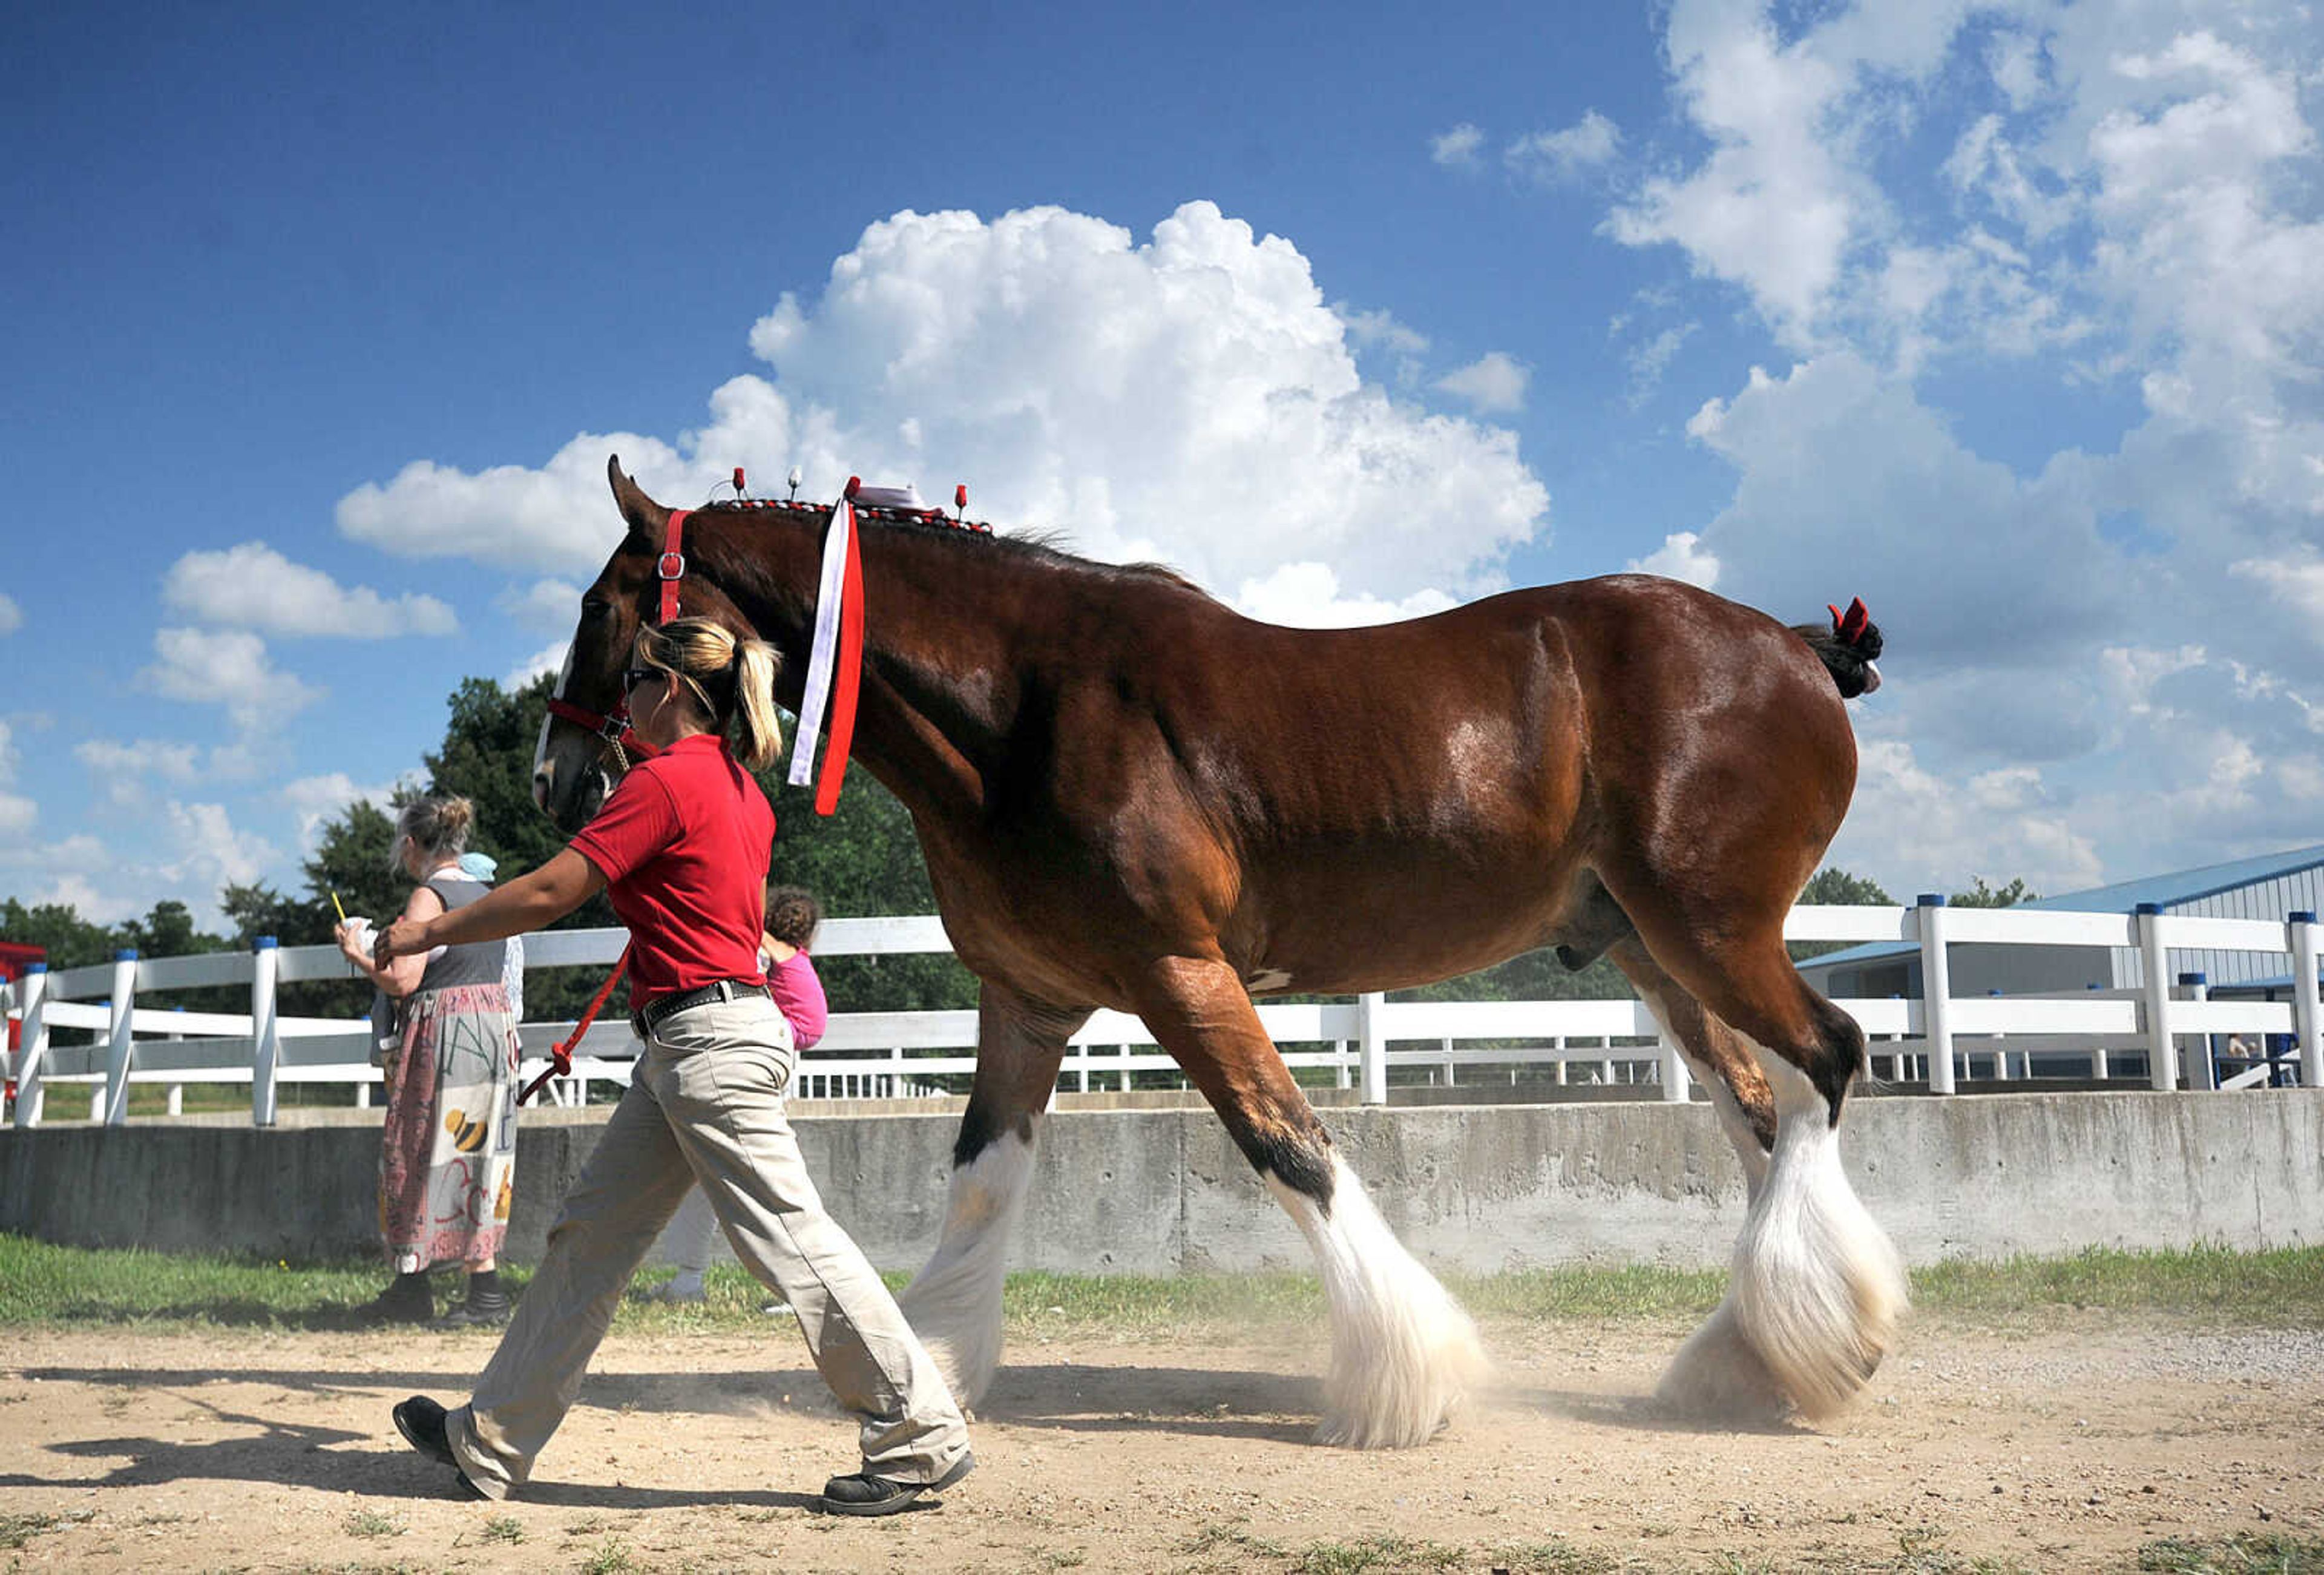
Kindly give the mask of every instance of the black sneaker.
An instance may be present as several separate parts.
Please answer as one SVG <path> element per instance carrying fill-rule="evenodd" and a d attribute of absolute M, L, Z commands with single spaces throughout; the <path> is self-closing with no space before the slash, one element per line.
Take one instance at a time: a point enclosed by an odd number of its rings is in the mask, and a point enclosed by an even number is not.
<path fill-rule="evenodd" d="M 433 1330 L 447 1331 L 503 1327 L 510 1321 L 512 1309 L 511 1299 L 505 1291 L 480 1292 L 471 1288 L 463 1303 L 456 1304 L 429 1325 Z"/>
<path fill-rule="evenodd" d="M 957 1483 L 974 1469 L 973 1453 L 965 1451 L 940 1478 L 929 1483 L 910 1482 L 862 1472 L 835 1477 L 826 1481 L 820 1506 L 828 1513 L 857 1516 L 882 1516 L 897 1514 L 908 1508 L 925 1495 L 938 1492 Z"/>
<path fill-rule="evenodd" d="M 454 1469 L 461 1485 L 469 1496 L 479 1498 L 488 1497 L 463 1470 L 448 1442 L 446 1409 L 429 1397 L 415 1395 L 393 1407 L 392 1414 L 399 1433 L 419 1452 Z"/>

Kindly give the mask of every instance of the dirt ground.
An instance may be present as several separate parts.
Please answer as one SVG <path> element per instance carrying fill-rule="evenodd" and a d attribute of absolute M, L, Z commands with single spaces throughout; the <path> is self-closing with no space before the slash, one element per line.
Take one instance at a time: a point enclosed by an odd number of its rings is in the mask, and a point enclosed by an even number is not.
<path fill-rule="evenodd" d="M 1176 1345 L 1022 1339 L 976 1422 L 977 1471 L 935 1508 L 868 1523 L 818 1515 L 811 1497 L 828 1472 L 852 1468 L 852 1427 L 829 1408 L 792 1332 L 610 1340 L 574 1412 L 521 1496 L 498 1506 L 456 1497 L 449 1474 L 401 1445 L 387 1409 L 412 1391 L 456 1401 L 491 1349 L 486 1336 L 0 1331 L 0 1557 L 30 1569 L 857 1570 L 1955 1569 L 1978 1559 L 2031 1570 L 2122 1570 L 2158 1538 L 2216 1541 L 2236 1531 L 2324 1536 L 2324 1336 L 2232 1335 L 2068 1313 L 2033 1334 L 2004 1337 L 1920 1319 L 1855 1413 L 1826 1431 L 1704 1432 L 1658 1418 L 1643 1399 L 1683 1331 L 1584 1324 L 1488 1326 L 1499 1379 L 1434 1443 L 1397 1454 L 1325 1451 L 1305 1441 L 1319 1405 L 1320 1331 Z"/>

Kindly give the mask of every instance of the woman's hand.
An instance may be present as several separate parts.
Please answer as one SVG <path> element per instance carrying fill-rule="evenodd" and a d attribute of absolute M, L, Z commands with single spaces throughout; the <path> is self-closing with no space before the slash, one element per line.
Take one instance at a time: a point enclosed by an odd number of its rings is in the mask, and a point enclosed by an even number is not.
<path fill-rule="evenodd" d="M 398 918 L 379 933 L 373 952 L 374 965 L 384 971 L 395 958 L 424 953 L 431 949 L 434 943 L 427 935 L 429 922 L 403 916 Z"/>
<path fill-rule="evenodd" d="M 335 927 L 334 935 L 341 953 L 349 962 L 360 966 L 368 962 L 371 954 L 370 944 L 372 937 L 367 921 L 346 920 Z"/>

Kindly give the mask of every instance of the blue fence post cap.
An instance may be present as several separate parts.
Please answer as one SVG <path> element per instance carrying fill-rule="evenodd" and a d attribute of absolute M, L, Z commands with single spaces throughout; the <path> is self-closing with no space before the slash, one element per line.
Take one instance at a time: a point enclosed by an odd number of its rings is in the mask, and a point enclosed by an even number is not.
<path fill-rule="evenodd" d="M 1916 899 L 1916 907 L 1943 907 L 1947 905 L 1947 897 L 1941 893 L 1920 893 Z"/>
<path fill-rule="evenodd" d="M 2207 972 L 2202 971 L 2180 972 L 2178 976 L 2178 983 L 2183 986 L 2208 985 Z"/>
<path fill-rule="evenodd" d="M 2135 905 L 2135 913 L 2138 915 L 2160 915 L 2163 911 L 2162 905 L 2156 902 L 2141 901 Z"/>
<path fill-rule="evenodd" d="M 44 962 L 35 962 L 26 964 L 24 971 L 26 974 L 40 973 L 44 973 L 49 971 L 49 965 Z"/>
<path fill-rule="evenodd" d="M 116 962 L 136 961 L 139 954 L 135 948 L 123 948 L 116 951 L 114 959 Z"/>
<path fill-rule="evenodd" d="M 254 951 L 273 949 L 278 947 L 278 938 L 271 935 L 254 937 L 252 944 Z"/>
<path fill-rule="evenodd" d="M 2296 923 L 2315 923 L 2317 915 L 2311 910 L 2293 910 L 2288 916 L 2288 922 Z"/>

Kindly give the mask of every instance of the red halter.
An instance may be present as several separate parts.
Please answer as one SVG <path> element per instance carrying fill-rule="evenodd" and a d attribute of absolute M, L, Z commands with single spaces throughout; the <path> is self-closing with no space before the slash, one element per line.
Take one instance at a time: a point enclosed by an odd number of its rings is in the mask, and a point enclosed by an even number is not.
<path fill-rule="evenodd" d="M 550 714 L 596 732 L 625 769 L 627 754 L 648 759 L 660 751 L 637 736 L 629 719 L 626 692 L 618 696 L 610 714 L 594 713 L 558 697 L 550 697 L 547 707 Z M 657 559 L 656 571 L 660 583 L 658 626 L 669 624 L 678 614 L 678 587 L 687 566 L 682 548 L 684 526 L 691 511 L 670 510 L 666 526 L 664 550 Z"/>

